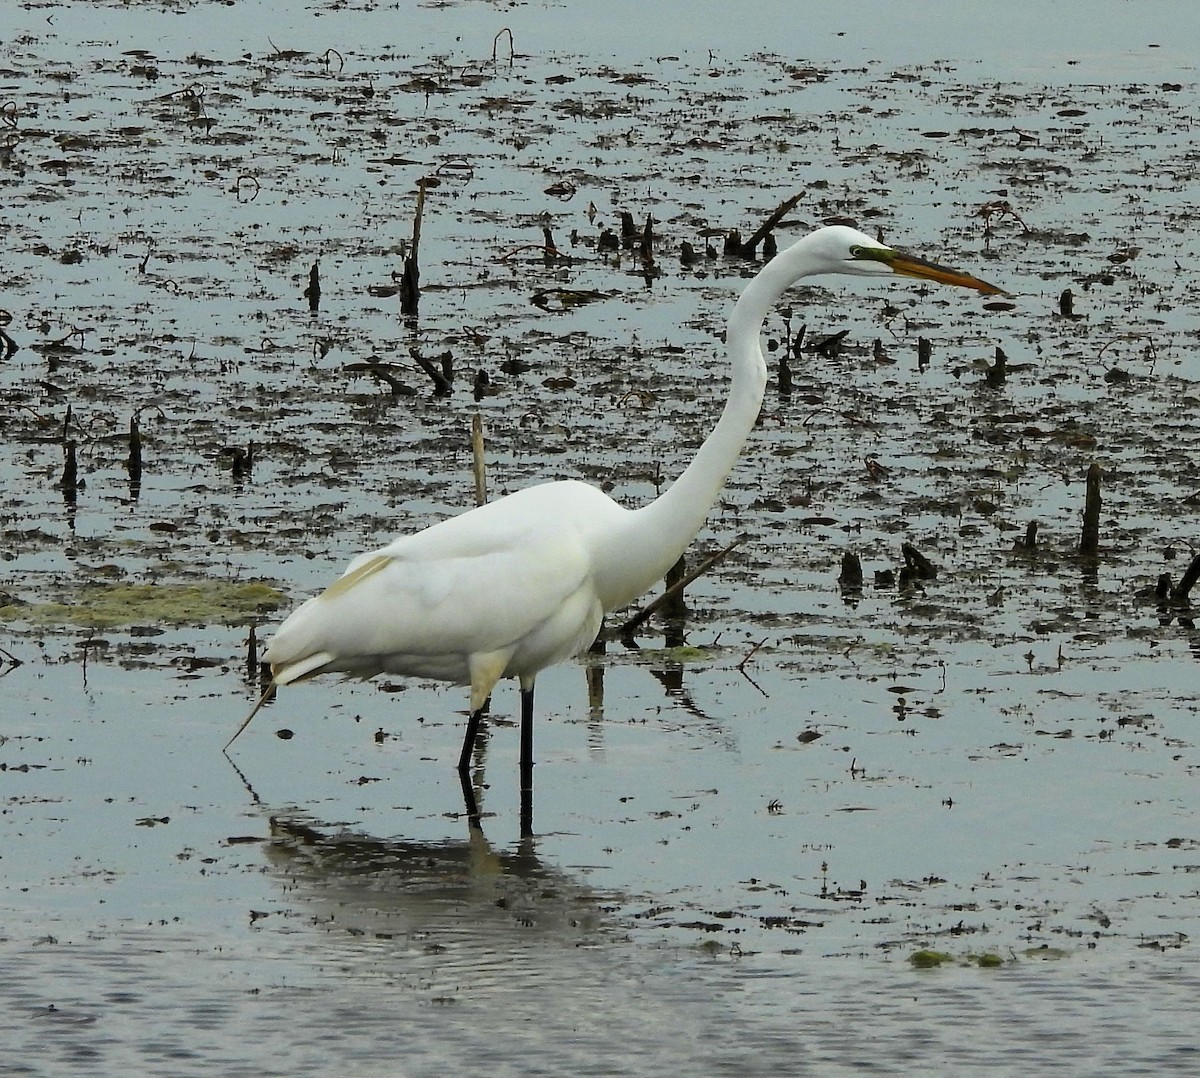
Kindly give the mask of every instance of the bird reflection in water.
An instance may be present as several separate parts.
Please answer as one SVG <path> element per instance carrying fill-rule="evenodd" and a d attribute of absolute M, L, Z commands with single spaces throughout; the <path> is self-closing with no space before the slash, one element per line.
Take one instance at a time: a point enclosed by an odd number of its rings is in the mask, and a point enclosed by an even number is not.
<path fill-rule="evenodd" d="M 580 882 L 541 859 L 533 836 L 522 837 L 508 850 L 497 850 L 485 837 L 472 794 L 467 786 L 467 837 L 434 839 L 382 838 L 316 821 L 302 812 L 282 813 L 270 816 L 270 838 L 263 848 L 270 866 L 286 883 L 287 891 L 316 909 L 311 923 L 363 945 L 352 950 L 379 958 L 379 946 L 428 956 L 433 963 L 426 971 L 462 981 L 468 972 L 474 986 L 494 972 L 498 981 L 521 957 L 531 934 L 574 947 L 595 937 L 605 928 L 600 899 Z"/>

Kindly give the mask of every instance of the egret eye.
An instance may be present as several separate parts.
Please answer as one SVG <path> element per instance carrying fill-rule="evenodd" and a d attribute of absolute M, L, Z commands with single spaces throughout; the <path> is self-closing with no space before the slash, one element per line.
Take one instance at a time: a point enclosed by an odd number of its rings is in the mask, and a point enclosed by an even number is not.
<path fill-rule="evenodd" d="M 851 258 L 856 259 L 861 258 L 863 249 L 858 244 L 850 247 L 849 251 Z"/>

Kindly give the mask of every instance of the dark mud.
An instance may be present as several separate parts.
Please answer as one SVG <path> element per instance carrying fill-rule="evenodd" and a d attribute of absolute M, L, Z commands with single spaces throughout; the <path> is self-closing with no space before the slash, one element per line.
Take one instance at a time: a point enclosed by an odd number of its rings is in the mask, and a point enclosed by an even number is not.
<path fill-rule="evenodd" d="M 686 54 L 623 62 L 570 52 L 529 55 L 493 27 L 441 56 L 366 39 L 236 44 L 200 34 L 193 51 L 142 39 L 112 6 L 113 33 L 83 40 L 25 17 L 0 50 L 0 199 L 4 204 L 1 508 L 6 961 L 26 971 L 7 996 L 35 1045 L 51 1025 L 67 1060 L 253 1067 L 238 1037 L 257 1036 L 293 1074 L 321 1068 L 266 1032 L 279 1014 L 329 1033 L 331 992 L 359 1002 L 353 1054 L 364 1070 L 407 1048 L 416 1074 L 441 1068 L 475 1041 L 441 1017 L 403 1046 L 388 1031 L 390 1005 L 422 1022 L 459 1003 L 482 1031 L 497 1000 L 535 1026 L 534 997 L 581 1034 L 555 1043 L 552 1063 L 626 1059 L 589 1016 L 616 1005 L 636 1046 L 673 1069 L 746 1068 L 741 1034 L 776 1071 L 802 1049 L 833 1066 L 856 1058 L 865 999 L 877 998 L 888 1067 L 919 1059 L 912 1023 L 963 1066 L 973 1060 L 954 1023 L 966 1015 L 999 1051 L 1033 998 L 1097 1008 L 1039 1056 L 1068 1063 L 1089 1030 L 1110 1063 L 1177 1064 L 1188 1038 L 1170 1018 L 1195 975 L 1180 973 L 1196 932 L 1198 636 L 1189 603 L 1155 598 L 1162 573 L 1177 581 L 1198 551 L 1200 367 L 1192 248 L 1194 73 L 1148 68 L 1140 79 L 999 82 L 949 62 L 901 67 L 860 57 Z M 486 764 L 484 836 L 467 828 L 452 768 L 464 702 L 453 688 L 324 684 L 290 691 L 238 742 L 239 775 L 218 752 L 258 688 L 246 632 L 314 591 L 357 551 L 472 504 L 470 420 L 483 416 L 492 495 L 547 477 L 583 477 L 636 504 L 680 471 L 715 419 L 723 387 L 722 318 L 755 261 L 722 253 L 727 232 L 750 233 L 795 194 L 778 241 L 836 217 L 997 282 L 1013 294 L 1003 303 L 909 285 L 832 281 L 799 290 L 767 332 L 773 374 L 762 422 L 695 552 L 749 539 L 689 589 L 687 618 L 545 677 L 535 840 L 518 842 L 512 699 L 498 693 Z M 631 985 L 650 985 L 676 1031 L 730 1026 L 710 1057 L 666 1048 Z M 123 1032 L 155 1011 L 231 1030 L 218 1049 Z M 419 186 L 424 186 L 418 316 L 399 313 Z M 1080 556 L 1085 474 L 1097 463 L 1103 484 L 1097 555 Z M 1154 1034 L 1110 1019 L 1141 985 L 1166 1000 Z M 959 1002 L 928 1001 L 907 966 L 933 957 Z M 551 1040 L 528 1032 L 504 1042 L 502 1069 Z M 830 1029 L 794 1025 L 817 993 L 829 1001 Z M 845 554 L 862 559 L 863 590 L 838 588 Z M 902 578 L 908 542 L 937 572 Z M 578 991 L 576 955 L 601 988 Z M 820 959 L 872 958 L 849 973 Z M 452 380 L 444 393 L 417 359 Z"/>

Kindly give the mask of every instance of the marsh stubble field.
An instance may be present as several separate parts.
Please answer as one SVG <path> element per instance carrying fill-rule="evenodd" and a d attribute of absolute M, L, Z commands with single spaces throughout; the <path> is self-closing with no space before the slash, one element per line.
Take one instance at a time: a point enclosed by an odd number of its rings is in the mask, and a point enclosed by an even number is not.
<path fill-rule="evenodd" d="M 946 62 L 898 69 L 877 61 L 684 54 L 619 64 L 580 54 L 527 55 L 495 26 L 444 54 L 336 37 L 322 45 L 228 44 L 210 30 L 187 49 L 156 50 L 125 31 L 83 40 L 32 20 L 0 50 L 3 331 L 14 348 L 0 364 L 3 688 L 3 998 L 16 1074 L 64 1069 L 324 1073 L 333 1057 L 350 1073 L 432 1073 L 477 1051 L 506 1071 L 776 1072 L 793 1064 L 902 1070 L 922 1062 L 1165 1069 L 1188 1066 L 1200 836 L 1195 819 L 1198 636 L 1188 606 L 1154 600 L 1159 574 L 1178 580 L 1197 552 L 1199 329 L 1191 237 L 1200 158 L 1193 146 L 1194 81 L 998 83 Z M 799 290 L 765 335 L 774 374 L 760 424 L 693 557 L 747 534 L 746 543 L 689 589 L 687 619 L 542 677 L 535 838 L 517 836 L 514 690 L 501 688 L 480 769 L 483 833 L 468 829 L 452 768 L 465 701 L 458 690 L 417 683 L 319 684 L 285 692 L 238 743 L 234 769 L 219 750 L 258 690 L 246 637 L 325 584 L 354 553 L 472 504 L 470 421 L 483 417 L 492 496 L 542 478 L 581 477 L 636 505 L 679 472 L 714 421 L 723 390 L 722 321 L 753 261 L 722 254 L 727 231 L 749 234 L 795 194 L 778 241 L 839 218 L 1009 288 L 1004 303 L 902 282 L 826 281 Z M 1078 555 L 1085 473 L 1099 464 L 1104 496 L 1098 557 Z M 419 315 L 399 315 L 399 281 L 422 183 Z M 903 542 L 935 563 L 937 577 L 899 586 Z M 862 595 L 842 596 L 837 577 L 847 551 L 863 560 Z M 131 419 L 141 434 L 141 476 L 129 474 Z M 790 349 L 802 325 L 807 345 L 846 331 L 837 348 Z M 454 376 L 439 394 L 415 356 Z M 323 292 L 314 310 L 303 295 L 316 262 Z M 622 212 L 640 239 L 620 242 Z"/>

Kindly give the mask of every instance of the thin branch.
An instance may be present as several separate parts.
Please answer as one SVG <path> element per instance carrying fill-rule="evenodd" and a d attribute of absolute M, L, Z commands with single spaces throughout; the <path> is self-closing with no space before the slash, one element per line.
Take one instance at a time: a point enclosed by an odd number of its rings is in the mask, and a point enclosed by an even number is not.
<path fill-rule="evenodd" d="M 743 533 L 727 546 L 701 563 L 666 590 L 663 594 L 640 610 L 620 626 L 614 635 L 620 638 L 631 637 L 635 630 L 666 604 L 672 600 L 692 582 L 719 563 L 730 553 L 749 538 L 748 533 Z"/>
<path fill-rule="evenodd" d="M 744 672 L 746 665 L 755 654 L 766 643 L 768 638 L 765 638 L 755 643 L 750 650 L 736 666 L 739 671 Z"/>
<path fill-rule="evenodd" d="M 774 229 L 787 213 L 791 211 L 802 198 L 805 193 L 801 192 L 784 201 L 745 242 L 743 246 L 752 252 L 770 231 Z"/>

